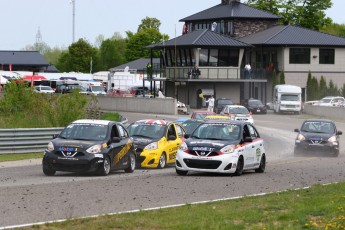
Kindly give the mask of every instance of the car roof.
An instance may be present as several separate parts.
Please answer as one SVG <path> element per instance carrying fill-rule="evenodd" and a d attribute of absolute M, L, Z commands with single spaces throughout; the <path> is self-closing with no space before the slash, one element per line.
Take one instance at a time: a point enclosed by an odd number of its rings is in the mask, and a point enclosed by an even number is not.
<path fill-rule="evenodd" d="M 213 111 L 203 110 L 195 110 L 193 113 L 209 114 L 214 114 L 214 112 Z"/>
<path fill-rule="evenodd" d="M 104 125 L 108 125 L 112 122 L 115 122 L 113 121 L 105 120 L 89 119 L 81 119 L 79 120 L 73 121 L 72 124 L 78 123 L 79 124 L 93 124 Z"/>
<path fill-rule="evenodd" d="M 222 123 L 230 124 L 234 124 L 238 125 L 249 124 L 249 123 L 241 121 L 233 120 L 218 120 L 214 119 L 216 120 L 209 119 L 211 120 L 206 120 L 204 123 L 206 124 L 215 123 L 219 124 L 217 123 L 224 124 Z"/>
<path fill-rule="evenodd" d="M 209 115 L 207 116 L 203 119 L 214 120 L 228 120 L 232 119 L 228 116 L 222 115 Z"/>
<path fill-rule="evenodd" d="M 171 121 L 159 119 L 142 119 L 144 120 L 139 120 L 133 123 L 138 124 L 155 124 L 165 126 L 173 122 L 171 122 Z"/>
<path fill-rule="evenodd" d="M 245 106 L 239 105 L 226 105 L 226 107 L 233 108 L 247 108 Z"/>

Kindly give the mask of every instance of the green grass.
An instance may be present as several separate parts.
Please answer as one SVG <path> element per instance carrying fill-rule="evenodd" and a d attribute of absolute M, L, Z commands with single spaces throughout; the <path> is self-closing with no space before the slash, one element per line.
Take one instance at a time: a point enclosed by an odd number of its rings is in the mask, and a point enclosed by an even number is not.
<path fill-rule="evenodd" d="M 29 229 L 72 229 L 76 230 L 87 229 L 177 229 L 251 229 L 282 229 L 286 230 L 307 229 L 345 229 L 345 183 L 339 183 L 325 186 L 317 185 L 307 189 L 298 190 L 294 190 L 255 197 L 246 197 L 241 199 L 225 201 L 194 205 L 186 205 L 181 207 L 114 215 L 103 216 L 96 218 L 92 218 L 69 220 L 65 222 L 34 226 Z"/>
<path fill-rule="evenodd" d="M 41 158 L 43 157 L 43 152 L 39 152 L 41 153 L 32 153 L 10 154 L 0 154 L 0 162 L 10 161 L 14 161 L 30 159 Z"/>

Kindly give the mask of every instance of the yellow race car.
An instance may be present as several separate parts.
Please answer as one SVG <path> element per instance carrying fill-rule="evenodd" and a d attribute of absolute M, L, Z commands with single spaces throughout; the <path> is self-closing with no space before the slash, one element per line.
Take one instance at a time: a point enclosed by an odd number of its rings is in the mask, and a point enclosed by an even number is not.
<path fill-rule="evenodd" d="M 129 135 L 133 138 L 134 144 L 136 151 L 137 156 L 136 158 L 137 162 L 137 166 L 144 168 L 164 168 L 168 164 L 174 164 L 176 159 L 176 154 L 179 147 L 184 140 L 185 131 L 182 126 L 176 123 L 170 121 L 162 120 L 147 119 L 137 121 L 128 126 Z"/>

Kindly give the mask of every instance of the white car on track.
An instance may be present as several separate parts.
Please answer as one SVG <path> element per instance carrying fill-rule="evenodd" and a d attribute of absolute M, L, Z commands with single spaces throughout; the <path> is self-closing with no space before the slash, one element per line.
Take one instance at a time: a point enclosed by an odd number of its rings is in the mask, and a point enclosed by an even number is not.
<path fill-rule="evenodd" d="M 266 152 L 264 148 L 264 142 L 257 130 L 252 124 L 246 122 L 219 120 L 208 120 L 197 128 L 181 145 L 178 150 L 176 158 L 176 173 L 179 175 L 185 175 L 190 171 L 218 173 L 228 174 L 241 175 L 243 171 L 250 170 L 255 170 L 255 172 L 262 173 L 265 171 L 266 161 Z"/>

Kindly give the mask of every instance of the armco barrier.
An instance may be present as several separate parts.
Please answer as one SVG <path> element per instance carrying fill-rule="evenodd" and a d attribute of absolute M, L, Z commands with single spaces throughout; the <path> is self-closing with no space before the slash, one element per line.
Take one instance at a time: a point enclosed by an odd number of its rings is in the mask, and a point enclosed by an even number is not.
<path fill-rule="evenodd" d="M 304 106 L 304 110 L 303 112 L 307 114 L 323 117 L 330 119 L 335 119 L 344 120 L 345 118 L 344 116 L 345 112 L 345 107 L 333 107 L 312 105 L 306 105 Z"/>
<path fill-rule="evenodd" d="M 0 129 L 0 154 L 22 153 L 26 153 L 43 152 L 47 147 L 47 145 L 51 139 L 52 140 L 54 134 L 59 134 L 64 128 L 61 127 L 57 128 L 27 128 L 5 129 Z M 128 119 L 124 117 L 122 117 L 121 123 L 126 126 Z"/>
<path fill-rule="evenodd" d="M 43 152 L 47 147 L 47 145 L 52 138 L 54 134 L 59 134 L 63 128 L 19 128 L 15 129 L 0 129 L 0 154 L 19 153 L 26 153 Z"/>

